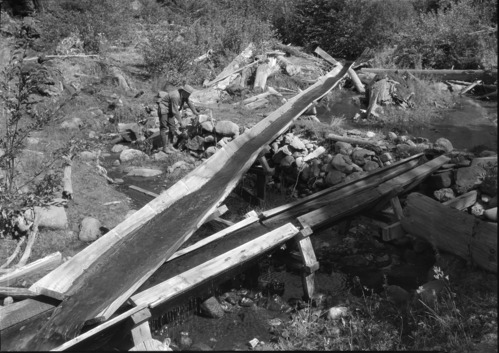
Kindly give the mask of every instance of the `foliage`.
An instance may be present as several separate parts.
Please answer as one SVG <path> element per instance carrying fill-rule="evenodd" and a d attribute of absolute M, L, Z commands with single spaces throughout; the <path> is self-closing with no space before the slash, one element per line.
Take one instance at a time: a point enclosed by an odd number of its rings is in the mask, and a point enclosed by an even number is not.
<path fill-rule="evenodd" d="M 74 33 L 82 39 L 85 52 L 92 53 L 98 53 L 101 49 L 101 43 L 105 40 L 113 40 L 126 38 L 132 16 L 129 8 L 130 4 L 130 0 L 123 0 L 119 1 L 109 0 L 96 1 L 88 0 L 64 0 L 60 1 L 51 1 L 47 6 L 49 10 L 41 14 L 39 18 L 41 22 L 42 32 L 42 37 L 47 47 L 53 49 L 64 38 L 69 36 Z"/>

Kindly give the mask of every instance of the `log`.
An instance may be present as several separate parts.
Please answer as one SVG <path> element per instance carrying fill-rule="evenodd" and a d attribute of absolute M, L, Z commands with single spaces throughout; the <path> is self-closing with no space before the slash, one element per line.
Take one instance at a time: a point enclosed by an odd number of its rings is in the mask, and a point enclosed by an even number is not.
<path fill-rule="evenodd" d="M 352 144 L 361 145 L 370 145 L 374 146 L 376 145 L 376 141 L 367 140 L 363 139 L 341 136 L 333 133 L 329 133 L 326 138 L 331 140 L 345 142 Z"/>
<path fill-rule="evenodd" d="M 245 105 L 249 103 L 257 101 L 263 98 L 267 97 L 271 95 L 274 95 L 282 97 L 282 95 L 273 88 L 269 86 L 268 86 L 266 91 L 265 92 L 252 97 L 246 99 L 241 102 L 244 106 Z"/>
<path fill-rule="evenodd" d="M 153 192 L 146 190 L 142 188 L 138 187 L 134 185 L 129 185 L 129 188 L 140 192 L 144 194 L 148 195 L 155 198 L 159 196 L 160 195 Z"/>
<path fill-rule="evenodd" d="M 28 238 L 27 244 L 23 254 L 17 265 L 17 267 L 21 267 L 25 265 L 27 262 L 31 254 L 31 250 L 34 243 L 36 239 L 38 232 L 38 227 L 40 220 L 40 214 L 37 212 L 35 212 L 35 220 L 34 220 L 32 228 L 29 233 Z"/>
<path fill-rule="evenodd" d="M 90 54 L 86 55 L 80 54 L 74 54 L 72 55 L 44 55 L 43 58 L 48 59 L 56 59 L 61 58 L 59 59 L 70 58 L 81 58 L 96 57 L 100 57 L 100 55 Z M 22 60 L 24 61 L 30 61 L 37 60 L 41 57 L 32 57 L 28 58 Z"/>
<path fill-rule="evenodd" d="M 147 305 L 151 308 L 154 308 L 165 302 L 186 292 L 191 288 L 209 280 L 221 272 L 226 271 L 232 268 L 250 260 L 257 256 L 266 252 L 292 238 L 300 231 L 290 223 L 288 223 L 247 243 L 216 257 L 181 274 L 150 288 L 131 297 L 130 300 L 134 305 L 140 306 Z"/>
<path fill-rule="evenodd" d="M 411 235 L 425 239 L 441 250 L 447 251 L 465 259 L 472 261 L 485 270 L 497 273 L 497 223 L 485 222 L 471 215 L 441 204 L 437 201 L 418 193 L 411 193 L 406 200 L 406 206 L 404 210 L 404 217 L 401 222 L 405 231 Z"/>
<path fill-rule="evenodd" d="M 252 110 L 257 109 L 266 106 L 269 102 L 266 98 L 261 99 L 247 104 L 244 106 L 247 110 L 248 109 Z"/>
<path fill-rule="evenodd" d="M 348 72 L 348 74 L 352 81 L 355 87 L 359 93 L 365 93 L 365 88 L 354 69 L 352 67 Z M 333 65 L 336 65 L 341 64 L 326 52 L 319 47 L 317 47 L 314 52 Z"/>
<path fill-rule="evenodd" d="M 222 76 L 211 81 L 206 83 L 205 86 L 205 87 L 209 87 L 235 74 L 240 72 L 257 64 L 258 62 L 259 61 L 255 61 L 245 66 L 235 70 L 227 74 L 224 75 L 226 76 Z"/>
<path fill-rule="evenodd" d="M 476 203 L 477 197 L 478 194 L 476 190 L 472 190 L 453 199 L 443 202 L 442 204 L 447 206 L 461 211 L 466 209 L 470 207 Z"/>
<path fill-rule="evenodd" d="M 217 77 L 213 80 L 204 84 L 205 87 L 209 87 L 243 70 L 248 67 L 255 65 L 257 63 L 256 61 L 252 63 L 247 64 L 249 60 L 253 55 L 255 48 L 254 44 L 250 43 L 231 63 L 224 68 L 221 73 L 217 75 Z"/>
<path fill-rule="evenodd" d="M 60 292 L 67 295 L 35 338 L 29 341 L 25 348 L 32 349 L 50 349 L 77 335 L 83 325 L 86 321 L 100 316 L 107 317 L 114 313 L 147 278 L 159 268 L 167 258 L 171 257 L 217 207 L 218 203 L 230 193 L 241 177 L 253 163 L 261 149 L 286 130 L 296 118 L 316 100 L 321 98 L 337 85 L 347 72 L 348 68 L 333 70 L 315 84 L 286 103 L 252 128 L 226 145 L 185 177 L 112 230 L 66 262 L 56 270 L 36 283 L 31 289 L 37 291 L 43 288 Z M 123 272 L 123 266 L 140 254 L 144 255 L 140 263 Z M 98 304 L 90 298 L 100 297 Z"/>
<path fill-rule="evenodd" d="M 404 74 L 402 73 L 417 74 L 423 76 L 439 76 L 439 80 L 445 81 L 446 80 L 454 80 L 469 81 L 473 82 L 477 80 L 482 80 L 483 82 L 492 84 L 496 81 L 497 71 L 475 70 L 436 70 L 414 69 L 392 69 L 370 68 L 363 68 L 359 71 L 364 72 L 378 74 L 397 73 Z"/>
<path fill-rule="evenodd" d="M 460 95 L 462 95 L 466 93 L 478 85 L 482 84 L 482 82 L 481 80 L 477 80 L 463 89 L 459 94 Z"/>
<path fill-rule="evenodd" d="M 261 89 L 262 91 L 265 89 L 268 77 L 270 77 L 276 73 L 279 72 L 280 68 L 275 58 L 271 57 L 267 59 L 267 62 L 257 67 L 256 75 L 253 87 L 253 89 Z"/>
<path fill-rule="evenodd" d="M 62 256 L 60 252 L 56 252 L 46 257 L 42 258 L 22 267 L 17 268 L 14 270 L 0 277 L 0 286 L 8 286 L 12 283 L 21 278 L 25 276 L 31 275 L 56 268 L 60 264 L 62 260 Z"/>

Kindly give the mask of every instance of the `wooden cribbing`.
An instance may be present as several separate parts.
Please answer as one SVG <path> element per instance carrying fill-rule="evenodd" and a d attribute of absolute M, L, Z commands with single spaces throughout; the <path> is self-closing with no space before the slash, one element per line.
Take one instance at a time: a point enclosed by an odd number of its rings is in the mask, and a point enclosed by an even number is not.
<path fill-rule="evenodd" d="M 150 308 L 154 308 L 176 296 L 180 295 L 193 287 L 209 280 L 221 272 L 242 264 L 266 252 L 292 238 L 300 231 L 290 223 L 289 223 L 246 243 L 212 259 L 183 273 L 146 290 L 131 297 L 131 302 L 135 305 L 149 305 Z"/>
<path fill-rule="evenodd" d="M 406 232 L 414 236 L 424 238 L 438 248 L 452 253 L 465 259 L 470 259 L 483 269 L 497 273 L 497 224 L 483 221 L 470 214 L 445 206 L 430 198 L 418 193 L 412 193 L 407 197 L 402 226 Z"/>
<path fill-rule="evenodd" d="M 163 264 L 165 260 L 173 255 L 180 247 L 204 222 L 209 215 L 214 212 L 219 203 L 226 198 L 255 160 L 262 148 L 289 128 L 295 118 L 301 115 L 315 101 L 321 98 L 337 85 L 348 71 L 348 67 L 332 71 L 306 90 L 291 99 L 252 128 L 229 143 L 174 185 L 96 241 L 37 283 L 38 288 L 56 289 L 67 295 L 66 299 L 58 306 L 51 318 L 25 348 L 41 350 L 53 348 L 76 336 L 86 321 L 99 316 L 109 317 Z M 130 260 L 138 257 L 142 259 L 133 266 L 129 266 Z M 98 296 L 100 301 L 92 300 Z"/>

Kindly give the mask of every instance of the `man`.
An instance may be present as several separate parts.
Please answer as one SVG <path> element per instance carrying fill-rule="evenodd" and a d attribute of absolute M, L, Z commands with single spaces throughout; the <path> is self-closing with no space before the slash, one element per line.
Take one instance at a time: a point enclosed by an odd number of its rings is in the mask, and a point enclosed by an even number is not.
<path fill-rule="evenodd" d="M 189 99 L 194 90 L 190 85 L 185 85 L 179 88 L 169 84 L 166 84 L 158 94 L 160 98 L 158 100 L 158 114 L 160 122 L 160 134 L 163 145 L 163 151 L 168 154 L 170 154 L 176 151 L 172 146 L 175 136 L 178 136 L 177 146 L 182 138 L 180 127 L 184 128 L 187 124 L 182 118 L 180 112 L 186 102 L 187 104 L 196 117 L 196 121 L 198 120 L 199 114 L 195 107 Z"/>

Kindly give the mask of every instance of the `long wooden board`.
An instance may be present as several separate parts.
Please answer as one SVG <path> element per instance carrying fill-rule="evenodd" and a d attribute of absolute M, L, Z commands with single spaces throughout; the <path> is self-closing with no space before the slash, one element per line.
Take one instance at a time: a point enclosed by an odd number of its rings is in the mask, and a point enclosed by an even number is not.
<path fill-rule="evenodd" d="M 239 265 L 253 258 L 270 250 L 295 236 L 299 231 L 296 227 L 289 223 L 272 231 L 213 259 L 191 269 L 181 275 L 176 276 L 145 291 L 131 297 L 131 302 L 138 306 L 149 305 L 150 308 L 154 308 L 176 296 L 180 295 L 189 289 L 206 281 L 223 271 Z"/>
<path fill-rule="evenodd" d="M 404 69 L 393 69 L 371 68 L 362 68 L 359 72 L 376 73 L 374 74 L 393 73 L 402 73 L 406 72 L 423 76 L 438 76 L 440 80 L 457 80 L 472 81 L 481 80 L 487 83 L 494 83 L 497 78 L 497 71 L 493 72 L 489 72 L 484 70 L 432 70 Z"/>
<path fill-rule="evenodd" d="M 51 270 L 55 268 L 60 264 L 62 260 L 62 256 L 60 252 L 57 252 L 43 258 L 37 260 L 26 265 L 16 269 L 0 277 L 0 286 L 8 286 L 12 284 L 17 280 L 22 277 L 30 275 L 44 271 Z"/>
<path fill-rule="evenodd" d="M 55 311 L 51 318 L 25 348 L 36 350 L 50 349 L 61 344 L 77 335 L 84 323 L 104 311 L 113 312 L 126 301 L 135 290 L 168 258 L 181 246 L 228 195 L 246 170 L 250 167 L 263 147 L 285 131 L 296 117 L 308 109 L 314 101 L 321 98 L 337 85 L 347 72 L 349 67 L 339 70 L 335 69 L 306 90 L 290 100 L 251 129 L 228 144 L 185 177 L 112 230 L 44 278 L 43 287 L 54 288 L 53 282 L 67 296 Z M 138 258 L 142 260 L 130 267 L 130 259 Z"/>
<path fill-rule="evenodd" d="M 401 224 L 405 231 L 411 235 L 424 238 L 438 248 L 452 253 L 466 259 L 472 259 L 478 266 L 492 272 L 497 273 L 497 223 L 484 222 L 474 216 L 453 208 L 443 205 L 437 201 L 418 193 L 411 193 L 406 200 L 406 206 Z"/>

